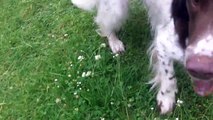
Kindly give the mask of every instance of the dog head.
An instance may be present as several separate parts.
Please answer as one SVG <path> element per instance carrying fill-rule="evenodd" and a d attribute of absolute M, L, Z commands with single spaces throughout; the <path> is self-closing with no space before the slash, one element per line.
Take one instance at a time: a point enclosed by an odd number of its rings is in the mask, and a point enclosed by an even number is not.
<path fill-rule="evenodd" d="M 179 10 L 173 8 L 173 13 L 175 21 L 176 30 L 180 36 L 180 40 L 184 49 L 185 49 L 185 64 L 184 64 L 188 72 L 192 79 L 194 85 L 194 89 L 196 93 L 202 96 L 206 96 L 212 94 L 213 92 L 213 1 L 211 0 L 174 0 L 173 7 L 175 3 L 180 11 L 177 11 Z"/>

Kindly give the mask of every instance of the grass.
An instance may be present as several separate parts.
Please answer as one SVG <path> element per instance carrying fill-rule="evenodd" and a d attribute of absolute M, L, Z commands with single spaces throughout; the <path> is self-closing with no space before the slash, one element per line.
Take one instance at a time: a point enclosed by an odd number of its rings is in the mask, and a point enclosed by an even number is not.
<path fill-rule="evenodd" d="M 1 0 L 0 3 L 0 97 L 0 119 L 7 120 L 27 120 L 31 119 L 36 120 L 101 120 L 146 120 L 162 119 L 175 120 L 177 117 L 180 120 L 211 120 L 213 117 L 213 106 L 212 97 L 204 98 L 198 97 L 193 91 L 188 76 L 182 73 L 183 68 L 177 65 L 177 74 L 179 81 L 179 92 L 177 97 L 185 102 L 180 107 L 176 107 L 172 114 L 161 117 L 156 109 L 155 92 L 149 92 L 150 86 L 146 84 L 151 77 L 150 71 L 148 71 L 148 58 L 146 51 L 149 46 L 151 37 L 150 36 L 149 27 L 144 9 L 139 4 L 137 0 L 131 1 L 131 14 L 129 19 L 119 34 L 120 37 L 124 42 L 126 46 L 126 53 L 115 57 L 111 54 L 109 48 L 99 46 L 107 40 L 97 35 L 95 31 L 96 26 L 93 22 L 94 13 L 88 13 L 80 10 L 71 5 L 70 0 L 51 0 L 51 2 L 47 0 Z M 101 59 L 95 61 L 95 55 L 100 55 Z M 79 59 L 81 55 L 85 59 Z"/>

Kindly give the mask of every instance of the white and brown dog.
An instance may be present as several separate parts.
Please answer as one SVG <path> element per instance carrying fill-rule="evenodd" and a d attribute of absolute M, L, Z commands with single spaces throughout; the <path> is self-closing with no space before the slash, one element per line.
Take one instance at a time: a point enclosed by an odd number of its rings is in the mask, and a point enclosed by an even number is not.
<path fill-rule="evenodd" d="M 213 0 L 166 0 L 162 1 L 158 0 L 142 0 L 147 9 L 151 26 L 154 33 L 153 42 L 149 50 L 151 58 L 151 63 L 155 77 L 149 82 L 153 84 L 153 87 L 158 87 L 157 101 L 162 115 L 163 114 L 171 112 L 175 103 L 175 96 L 177 92 L 177 83 L 174 71 L 173 64 L 174 61 L 182 62 L 191 77 L 195 92 L 203 97 L 213 93 L 213 11 Z M 118 38 L 115 32 L 120 29 L 120 28 L 127 18 L 128 14 L 128 0 L 72 0 L 73 4 L 82 9 L 90 11 L 95 8 L 97 9 L 97 15 L 95 20 L 100 29 L 100 34 L 108 38 L 109 45 L 113 53 L 119 53 L 124 51 L 124 45 Z"/>

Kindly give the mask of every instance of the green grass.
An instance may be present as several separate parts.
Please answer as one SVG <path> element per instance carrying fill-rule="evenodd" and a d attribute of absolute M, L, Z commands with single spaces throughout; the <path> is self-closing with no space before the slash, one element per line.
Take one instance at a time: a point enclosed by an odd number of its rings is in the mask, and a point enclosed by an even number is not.
<path fill-rule="evenodd" d="M 213 106 L 212 97 L 204 98 L 199 97 L 194 93 L 188 77 L 182 73 L 183 69 L 180 65 L 176 67 L 179 81 L 178 85 L 179 89 L 178 98 L 185 102 L 180 107 L 176 107 L 172 114 L 165 116 L 160 116 L 156 109 L 155 92 L 149 92 L 150 86 L 146 84 L 151 77 L 150 71 L 148 71 L 148 58 L 146 51 L 149 46 L 151 37 L 149 30 L 150 30 L 144 9 L 139 5 L 137 0 L 131 1 L 131 14 L 128 21 L 119 34 L 119 36 L 124 42 L 126 46 L 126 53 L 114 58 L 108 47 L 104 48 L 99 46 L 107 40 L 101 37 L 94 31 L 97 27 L 93 22 L 94 13 L 88 13 L 80 10 L 71 5 L 70 0 L 0 0 L 0 119 L 5 120 L 81 120 L 99 120 L 104 117 L 107 120 L 154 120 L 154 118 L 161 119 L 175 120 L 176 117 L 180 120 L 212 120 L 213 116 Z M 87 77 L 82 77 L 83 72 L 91 71 L 93 74 Z M 101 55 L 101 60 L 95 60 L 95 55 Z M 78 56 L 85 56 L 82 61 L 78 60 Z M 154 110 L 150 110 L 153 106 Z"/>

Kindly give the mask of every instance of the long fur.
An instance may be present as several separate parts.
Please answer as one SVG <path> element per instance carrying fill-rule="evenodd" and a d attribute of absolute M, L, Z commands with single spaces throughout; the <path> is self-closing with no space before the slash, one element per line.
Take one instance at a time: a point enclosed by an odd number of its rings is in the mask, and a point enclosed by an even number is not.
<path fill-rule="evenodd" d="M 171 112 L 175 103 L 175 95 L 177 92 L 177 88 L 176 79 L 174 75 L 173 62 L 175 60 L 179 60 L 183 59 L 183 51 L 181 47 L 178 42 L 178 36 L 175 30 L 174 21 L 172 17 L 171 10 L 173 0 L 164 0 L 163 2 L 159 0 L 144 0 L 144 3 L 147 9 L 154 37 L 152 44 L 149 50 L 150 56 L 150 61 L 152 68 L 154 76 L 150 83 L 154 85 L 151 88 L 158 87 L 157 100 L 159 106 L 162 114 L 166 113 Z M 109 45 L 114 53 L 116 53 L 124 50 L 123 43 L 119 40 L 115 34 L 116 31 L 119 30 L 122 25 L 125 21 L 127 17 L 128 13 L 128 0 L 97 0 L 96 2 L 93 0 L 71 0 L 75 5 L 85 10 L 91 10 L 96 7 L 97 9 L 97 15 L 95 20 L 98 25 L 100 29 L 100 33 L 108 38 Z"/>
<path fill-rule="evenodd" d="M 99 0 L 71 0 L 72 3 L 76 6 L 82 9 L 87 11 L 91 11 L 95 9 L 94 8 L 98 5 Z"/>

